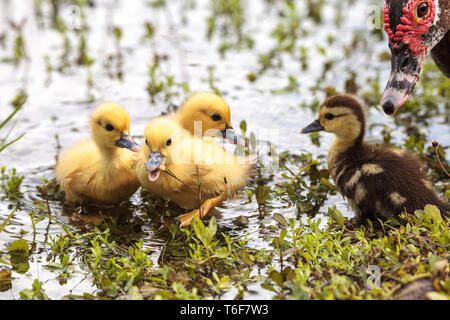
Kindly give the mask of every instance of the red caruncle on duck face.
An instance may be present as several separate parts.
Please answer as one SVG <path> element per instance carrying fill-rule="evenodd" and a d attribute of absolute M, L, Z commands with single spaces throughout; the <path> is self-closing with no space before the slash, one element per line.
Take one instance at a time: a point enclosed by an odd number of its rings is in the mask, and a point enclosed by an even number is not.
<path fill-rule="evenodd" d="M 426 55 L 439 40 L 439 33 L 441 32 L 436 25 L 439 20 L 439 7 L 438 0 L 386 0 L 384 8 L 384 28 L 389 38 L 389 47 L 391 51 L 391 73 L 386 87 L 381 100 L 381 105 L 386 114 L 393 114 L 407 101 L 420 77 L 420 72 Z"/>
<path fill-rule="evenodd" d="M 400 23 L 396 26 L 391 26 L 389 15 L 389 10 L 385 3 L 384 16 L 385 30 L 389 37 L 390 44 L 395 48 L 399 46 L 399 43 L 407 44 L 412 53 L 416 55 L 422 54 L 426 54 L 427 50 L 427 46 L 423 37 L 428 31 L 434 22 L 436 14 L 436 7 L 435 0 L 411 0 L 403 7 L 402 11 L 403 15 L 400 19 Z M 394 31 L 392 27 L 396 27 Z"/>

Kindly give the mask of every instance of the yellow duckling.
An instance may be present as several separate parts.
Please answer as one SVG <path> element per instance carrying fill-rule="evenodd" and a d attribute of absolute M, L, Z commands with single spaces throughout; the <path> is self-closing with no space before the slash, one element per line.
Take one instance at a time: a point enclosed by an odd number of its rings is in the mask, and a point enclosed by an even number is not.
<path fill-rule="evenodd" d="M 94 111 L 90 120 L 91 139 L 80 142 L 67 151 L 56 166 L 56 178 L 65 192 L 66 202 L 72 204 L 79 204 L 88 203 L 100 205 L 111 205 L 118 204 L 128 199 L 138 188 L 139 184 L 131 168 L 136 156 L 133 152 L 139 152 L 139 147 L 132 139 L 129 134 L 129 127 L 130 119 L 128 113 L 121 105 L 114 103 L 101 103 Z"/>
<path fill-rule="evenodd" d="M 231 143 L 245 145 L 244 139 L 236 134 L 231 124 L 230 108 L 223 98 L 214 93 L 206 92 L 198 92 L 187 99 L 177 111 L 169 116 L 173 120 L 181 127 L 189 131 L 193 135 L 200 137 L 208 136 L 209 137 L 221 137 L 225 138 Z"/>
<path fill-rule="evenodd" d="M 133 169 L 142 186 L 167 200 L 172 200 L 181 207 L 188 210 L 194 210 L 181 216 L 180 220 L 182 226 L 189 225 L 193 217 L 197 214 L 201 219 L 214 207 L 218 205 L 247 185 L 255 172 L 255 161 L 254 157 L 236 156 L 228 153 L 220 146 L 212 141 L 203 140 L 193 136 L 186 130 L 179 127 L 177 123 L 167 118 L 157 118 L 149 123 L 145 130 L 145 144 L 143 144 Z"/>

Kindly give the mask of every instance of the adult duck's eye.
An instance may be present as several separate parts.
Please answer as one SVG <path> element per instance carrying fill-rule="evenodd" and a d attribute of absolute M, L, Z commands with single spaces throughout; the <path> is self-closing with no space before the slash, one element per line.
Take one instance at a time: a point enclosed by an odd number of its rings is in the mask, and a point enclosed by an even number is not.
<path fill-rule="evenodd" d="M 172 142 L 171 138 L 169 138 L 166 142 L 166 146 L 170 146 Z"/>
<path fill-rule="evenodd" d="M 336 117 L 332 114 L 330 113 L 326 113 L 328 114 L 325 114 L 325 118 L 328 120 L 332 120 Z"/>
<path fill-rule="evenodd" d="M 108 124 L 105 125 L 105 129 L 108 131 L 113 131 L 114 130 L 114 126 L 108 123 Z"/>
<path fill-rule="evenodd" d="M 219 121 L 223 118 L 218 114 L 214 114 L 210 117 L 215 121 Z"/>
<path fill-rule="evenodd" d="M 418 4 L 417 9 L 417 16 L 418 18 L 422 18 L 426 17 L 429 13 L 429 6 L 427 2 L 422 2 Z"/>

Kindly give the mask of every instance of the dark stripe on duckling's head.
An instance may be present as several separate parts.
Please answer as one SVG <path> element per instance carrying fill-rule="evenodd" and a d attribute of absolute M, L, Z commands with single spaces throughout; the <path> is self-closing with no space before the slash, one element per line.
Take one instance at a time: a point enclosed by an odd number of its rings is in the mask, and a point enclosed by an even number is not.
<path fill-rule="evenodd" d="M 322 103 L 319 113 L 319 120 L 321 124 L 325 129 L 325 131 L 333 133 L 340 138 L 357 142 L 361 142 L 365 133 L 366 119 L 364 108 L 355 98 L 347 95 L 337 95 L 329 98 Z"/>
<path fill-rule="evenodd" d="M 347 108 L 353 112 L 357 117 L 360 122 L 365 124 L 365 113 L 363 108 L 361 104 L 354 98 L 350 96 L 346 95 L 336 95 L 338 96 L 333 96 L 329 98 L 322 103 L 322 107 L 325 106 L 328 108 L 333 108 L 342 107 Z"/>

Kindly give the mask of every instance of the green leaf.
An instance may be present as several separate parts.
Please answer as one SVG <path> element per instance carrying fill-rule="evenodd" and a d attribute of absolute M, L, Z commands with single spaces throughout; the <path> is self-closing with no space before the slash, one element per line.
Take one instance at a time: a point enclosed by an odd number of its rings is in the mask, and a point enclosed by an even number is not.
<path fill-rule="evenodd" d="M 253 266 L 254 264 L 255 263 L 251 260 L 250 256 L 247 251 L 243 250 L 242 253 L 242 260 L 245 264 L 249 266 Z"/>
<path fill-rule="evenodd" d="M 215 217 L 212 217 L 210 220 L 208 228 L 211 235 L 211 241 L 212 239 L 216 233 L 217 231 L 217 222 Z"/>
<path fill-rule="evenodd" d="M 0 152 L 4 150 L 4 149 L 17 141 L 22 138 L 25 134 L 24 132 L 23 134 L 18 137 L 17 138 L 12 140 L 5 144 L 0 147 Z"/>
<path fill-rule="evenodd" d="M 256 150 L 257 142 L 257 140 L 255 134 L 252 132 L 251 132 L 249 140 L 250 145 L 251 149 L 249 150 Z"/>
<path fill-rule="evenodd" d="M 443 258 L 437 255 L 432 255 L 428 258 L 430 266 L 432 266 L 432 267 L 438 262 L 442 260 L 443 260 Z"/>
<path fill-rule="evenodd" d="M 329 208 L 328 209 L 328 215 L 332 217 L 335 222 L 338 223 L 339 226 L 343 227 L 344 225 L 345 219 L 342 214 L 337 208 L 335 204 L 333 207 Z"/>
<path fill-rule="evenodd" d="M 328 188 L 332 190 L 336 190 L 336 187 L 327 179 L 323 177 L 320 179 L 320 183 L 323 185 L 327 186 Z"/>
<path fill-rule="evenodd" d="M 261 287 L 265 289 L 273 292 L 278 293 L 274 288 L 274 287 L 267 284 L 263 284 L 265 283 L 261 284 Z"/>
<path fill-rule="evenodd" d="M 427 204 L 424 209 L 424 213 L 432 218 L 435 223 L 439 223 L 442 222 L 442 218 L 440 212 L 440 210 L 434 205 Z"/>
<path fill-rule="evenodd" d="M 28 244 L 26 240 L 21 239 L 13 242 L 10 247 L 9 250 L 10 253 L 17 251 L 23 251 L 28 257 L 29 252 L 29 248 Z"/>
<path fill-rule="evenodd" d="M 230 251 L 227 250 L 227 248 L 220 247 L 216 249 L 215 250 L 213 256 L 213 257 L 221 259 L 227 258 L 231 254 Z"/>
<path fill-rule="evenodd" d="M 242 132 L 243 135 L 245 135 L 247 128 L 246 121 L 244 120 L 242 120 L 240 124 L 240 128 Z"/>
<path fill-rule="evenodd" d="M 422 210 L 416 210 L 415 209 L 414 214 L 418 219 L 422 219 L 423 215 L 424 215 L 424 211 Z"/>
<path fill-rule="evenodd" d="M 285 237 L 286 237 L 287 233 L 286 229 L 282 229 L 280 233 L 279 239 L 280 241 L 280 247 L 282 246 L 282 242 Z"/>
<path fill-rule="evenodd" d="M 0 232 L 2 232 L 7 225 L 8 225 L 14 214 L 15 210 L 5 219 L 5 220 L 0 226 Z"/>
<path fill-rule="evenodd" d="M 0 123 L 0 129 L 4 127 L 14 116 L 22 107 L 25 103 L 28 97 L 26 96 L 21 99 L 13 112 L 4 120 Z"/>
<path fill-rule="evenodd" d="M 194 231 L 198 239 L 202 242 L 205 247 L 209 247 L 212 239 L 211 231 L 207 228 L 205 227 L 203 223 L 199 218 L 198 216 L 195 216 L 192 224 Z"/>
<path fill-rule="evenodd" d="M 47 264 L 48 269 L 49 268 L 56 269 L 63 269 L 63 267 L 61 263 L 55 262 L 51 262 Z"/>
<path fill-rule="evenodd" d="M 132 286 L 128 292 L 128 299 L 131 300 L 143 300 L 143 297 L 140 292 L 138 287 L 137 286 Z"/>
<path fill-rule="evenodd" d="M 269 199 L 271 190 L 269 187 L 265 186 L 258 186 L 255 191 L 255 194 L 257 202 L 259 205 L 263 204 Z"/>
<path fill-rule="evenodd" d="M 17 240 L 12 243 L 9 249 L 9 253 L 11 254 L 11 258 L 10 262 L 14 269 L 15 270 L 19 273 L 24 273 L 28 271 L 29 267 L 28 256 L 29 252 L 29 248 L 28 244 L 25 240 L 21 239 Z"/>
<path fill-rule="evenodd" d="M 289 225 L 287 221 L 284 216 L 278 213 L 274 213 L 273 216 L 274 220 L 278 222 L 281 225 L 285 227 L 289 227 Z"/>

